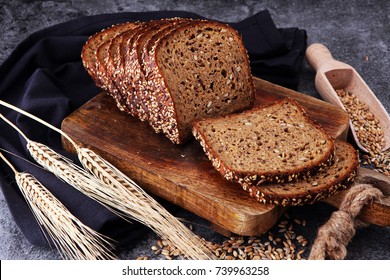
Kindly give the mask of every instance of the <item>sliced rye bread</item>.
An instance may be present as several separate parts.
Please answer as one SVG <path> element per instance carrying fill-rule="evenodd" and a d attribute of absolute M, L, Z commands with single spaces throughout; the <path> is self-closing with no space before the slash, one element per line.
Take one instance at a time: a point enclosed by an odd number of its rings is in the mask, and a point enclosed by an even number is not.
<path fill-rule="evenodd" d="M 128 45 L 132 43 L 134 37 L 139 31 L 144 29 L 146 24 L 148 23 L 142 22 L 135 28 L 128 32 L 123 33 L 117 36 L 122 37 L 119 43 L 119 46 L 115 46 L 110 47 L 111 54 L 114 55 L 115 52 L 117 54 L 115 69 L 110 69 L 110 71 L 114 70 L 113 74 L 112 74 L 115 85 L 116 84 L 122 95 L 122 98 L 124 103 L 134 117 L 138 117 L 138 110 L 133 106 L 128 106 L 127 102 L 129 94 L 134 95 L 132 84 L 131 82 L 128 82 L 128 80 L 132 81 L 133 79 L 131 69 L 126 69 L 126 62 L 125 58 L 127 54 L 128 50 Z M 119 48 L 114 51 L 115 47 Z"/>
<path fill-rule="evenodd" d="M 262 203 L 286 206 L 290 206 L 310 204 L 328 197 L 336 193 L 338 190 L 345 189 L 351 184 L 356 174 L 356 170 L 359 164 L 357 151 L 349 143 L 335 140 L 335 152 L 334 163 L 330 166 L 321 170 L 314 175 L 301 179 L 296 182 L 276 183 L 265 184 L 258 186 L 254 186 L 247 182 L 242 183 L 243 189 L 249 192 L 250 196 Z"/>
<path fill-rule="evenodd" d="M 110 57 L 114 54 L 109 52 L 111 47 L 112 41 L 117 36 L 127 31 L 136 29 L 140 24 L 136 22 L 126 28 L 120 29 L 121 30 L 116 30 L 111 39 L 104 43 L 99 47 L 97 51 L 97 55 L 98 67 L 100 67 L 101 72 L 105 73 L 103 80 L 107 87 L 109 92 L 114 98 L 116 101 L 117 105 L 121 111 L 132 114 L 132 111 L 127 107 L 126 100 L 126 93 L 122 92 L 121 88 L 116 84 L 114 78 L 115 72 L 111 72 L 110 63 Z"/>
<path fill-rule="evenodd" d="M 111 39 L 110 33 L 112 28 L 117 28 L 117 24 L 113 26 L 109 27 L 100 31 L 89 37 L 85 44 L 83 45 L 81 54 L 82 62 L 84 67 L 87 71 L 90 76 L 95 80 L 94 78 L 97 74 L 97 70 L 96 66 L 97 66 L 96 52 L 99 46 L 103 43 Z M 127 25 L 125 23 L 121 25 Z"/>
<path fill-rule="evenodd" d="M 133 28 L 136 23 L 130 22 L 115 25 L 101 31 L 91 36 L 83 47 L 81 55 L 83 64 L 85 68 L 94 81 L 96 85 L 106 91 L 108 94 L 112 95 L 116 102 L 118 107 L 123 111 L 125 108 L 118 98 L 118 89 L 113 85 L 108 76 L 106 70 L 105 65 L 107 56 L 105 52 L 107 46 L 114 36 L 130 28 Z"/>
<path fill-rule="evenodd" d="M 120 90 L 116 85 L 112 79 L 111 75 L 107 72 L 108 51 L 110 44 L 110 40 L 100 45 L 96 53 L 98 64 L 97 62 L 97 66 L 99 73 L 100 83 L 105 86 L 101 86 L 105 91 L 113 97 L 116 102 L 117 106 L 120 110 L 124 112 L 128 112 L 125 101 L 123 102 L 122 94 Z"/>
<path fill-rule="evenodd" d="M 150 68 L 147 77 L 149 86 L 153 88 L 149 101 L 153 104 L 151 114 L 154 125 L 160 127 L 162 131 L 173 143 L 180 144 L 185 143 L 191 136 L 192 122 L 197 119 L 210 118 L 244 110 L 252 107 L 254 102 L 254 87 L 249 64 L 249 59 L 241 38 L 237 31 L 225 24 L 208 21 L 196 21 L 194 23 L 176 28 L 157 41 L 149 51 L 145 60 L 146 68 Z"/>
<path fill-rule="evenodd" d="M 99 47 L 104 43 L 111 40 L 117 33 L 130 27 L 135 24 L 131 22 L 126 22 L 128 23 L 123 23 L 111 26 L 101 31 L 96 33 L 88 38 L 82 49 L 81 55 L 82 61 L 84 67 L 87 71 L 89 75 L 93 78 L 98 87 L 106 86 L 101 81 L 100 77 L 106 73 L 99 73 L 98 68 L 99 63 L 100 63 L 97 59 L 96 53 Z"/>
<path fill-rule="evenodd" d="M 122 79 L 124 75 L 123 73 L 124 69 L 123 64 L 124 66 L 124 59 L 121 54 L 121 45 L 123 40 L 126 40 L 129 36 L 133 36 L 137 29 L 144 24 L 140 23 L 136 23 L 134 27 L 127 30 L 123 32 L 118 34 L 110 41 L 108 51 L 106 65 L 107 73 L 110 78 L 115 86 L 119 93 L 119 97 L 122 105 L 126 107 L 126 111 L 133 116 L 137 117 L 136 111 L 128 107 L 126 103 L 127 97 L 127 93 L 122 89 L 124 88 Z"/>
<path fill-rule="evenodd" d="M 164 22 L 158 26 L 154 26 L 144 33 L 138 36 L 135 51 L 129 54 L 129 61 L 132 61 L 133 65 L 137 72 L 137 79 L 135 79 L 136 83 L 134 84 L 135 90 L 139 95 L 140 102 L 146 109 L 146 118 L 150 126 L 158 133 L 162 132 L 162 128 L 161 125 L 156 125 L 155 119 L 156 119 L 152 113 L 155 112 L 155 108 L 157 104 L 161 104 L 160 95 L 155 92 L 156 89 L 150 84 L 147 75 L 150 71 L 145 63 L 145 59 L 148 47 L 150 43 L 154 44 L 159 40 L 158 38 L 181 26 L 189 25 L 193 20 L 181 18 L 175 18 Z M 156 96 L 153 103 L 151 96 Z M 127 103 L 135 102 L 129 99 Z"/>
<path fill-rule="evenodd" d="M 241 183 L 246 182 L 256 185 L 260 185 L 266 182 L 277 182 L 293 181 L 301 177 L 307 176 L 332 163 L 334 146 L 332 138 L 316 123 L 310 119 L 302 108 L 295 100 L 288 98 L 267 106 L 245 111 L 239 114 L 234 114 L 218 118 L 195 121 L 193 127 L 193 134 L 200 143 L 213 165 L 226 179 Z"/>
<path fill-rule="evenodd" d="M 254 100 L 254 87 L 249 65 L 249 59 L 240 36 L 237 31 L 225 24 L 208 21 L 198 21 L 187 19 L 165 19 L 143 23 L 131 23 L 115 25 L 93 36 L 84 46 L 82 57 L 85 66 L 97 85 L 113 96 L 120 110 L 138 117 L 142 120 L 148 120 L 157 133 L 161 131 L 174 143 L 182 144 L 190 138 L 192 122 L 195 118 L 213 117 L 232 113 L 252 107 Z M 148 53 L 147 58 L 154 58 L 147 62 L 143 60 L 144 53 Z M 143 52 L 148 47 L 142 47 L 152 45 L 151 51 Z M 169 52 L 171 48 L 178 57 L 174 57 Z M 146 79 L 142 76 L 143 72 L 147 75 Z M 172 21 L 172 26 L 166 23 Z M 152 71 L 148 68 L 153 65 Z M 167 64 L 167 59 L 172 61 Z M 167 48 L 168 43 L 172 44 Z M 179 43 L 175 44 L 176 39 Z"/>
<path fill-rule="evenodd" d="M 146 79 L 142 67 L 143 62 L 142 59 L 142 50 L 145 43 L 153 34 L 169 27 L 174 26 L 179 23 L 188 21 L 187 19 L 177 18 L 170 18 L 168 19 L 156 20 L 148 22 L 143 29 L 138 31 L 135 35 L 132 40 L 127 46 L 127 50 L 124 58 L 126 70 L 129 74 L 124 77 L 124 83 L 128 84 L 131 89 L 127 95 L 127 103 L 128 107 L 135 108 L 138 113 L 138 118 L 143 121 L 149 121 L 150 117 L 149 114 L 150 110 L 145 99 L 146 93 Z M 157 132 L 159 132 L 156 128 L 152 126 Z"/>

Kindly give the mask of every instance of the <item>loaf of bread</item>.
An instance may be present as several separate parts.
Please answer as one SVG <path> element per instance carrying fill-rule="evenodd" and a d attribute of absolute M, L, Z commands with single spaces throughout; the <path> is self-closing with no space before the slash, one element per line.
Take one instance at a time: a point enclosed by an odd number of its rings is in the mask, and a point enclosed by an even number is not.
<path fill-rule="evenodd" d="M 82 51 L 83 64 L 97 85 L 113 96 L 120 110 L 148 122 L 155 131 L 164 133 L 173 143 L 184 144 L 192 135 L 192 122 L 197 119 L 220 116 L 244 110 L 252 107 L 254 102 L 254 89 L 248 56 L 239 33 L 228 25 L 212 21 L 175 18 L 151 21 L 144 23 L 129 23 L 116 25 L 90 37 Z"/>
<path fill-rule="evenodd" d="M 263 203 L 286 206 L 300 205 L 312 203 L 328 197 L 340 190 L 348 187 L 356 174 L 356 170 L 359 164 L 357 151 L 349 143 L 335 140 L 335 152 L 334 163 L 330 166 L 325 168 L 313 175 L 299 180 L 295 182 L 290 182 L 275 184 L 265 184 L 258 186 L 253 185 L 247 182 L 243 182 L 242 186 L 251 196 L 256 198 L 259 202 Z"/>
<path fill-rule="evenodd" d="M 261 107 L 239 113 L 217 118 L 194 121 L 193 134 L 200 143 L 213 165 L 226 179 L 242 183 L 247 182 L 254 185 L 259 185 L 269 181 L 279 183 L 287 181 L 293 181 L 301 177 L 307 176 L 332 163 L 334 146 L 332 138 L 317 124 L 310 119 L 298 103 L 292 99 L 285 99 L 269 106 Z"/>

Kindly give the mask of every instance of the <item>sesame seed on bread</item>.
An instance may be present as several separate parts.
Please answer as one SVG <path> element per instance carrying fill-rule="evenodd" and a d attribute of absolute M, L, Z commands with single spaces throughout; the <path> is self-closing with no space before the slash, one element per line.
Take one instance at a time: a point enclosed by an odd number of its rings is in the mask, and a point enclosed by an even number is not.
<path fill-rule="evenodd" d="M 169 19 L 165 19 L 152 21 L 145 24 L 143 28 L 136 33 L 131 43 L 127 45 L 127 50 L 124 57 L 125 61 L 126 72 L 129 74 L 125 76 L 125 78 L 127 84 L 131 83 L 132 91 L 128 93 L 126 102 L 129 107 L 133 107 L 137 109 L 139 119 L 149 121 L 149 124 L 154 128 L 156 132 L 160 132 L 159 127 L 155 127 L 151 121 L 150 114 L 150 103 L 148 103 L 148 97 L 150 94 L 149 89 L 147 86 L 147 79 L 145 73 L 144 66 L 143 49 L 152 36 L 158 33 L 164 33 L 169 28 L 173 28 L 182 22 L 187 22 L 187 19 L 177 18 L 171 18 Z"/>
<path fill-rule="evenodd" d="M 195 119 L 225 115 L 253 107 L 254 100 L 254 87 L 250 69 L 248 55 L 238 32 L 228 25 L 212 21 L 175 18 L 136 23 L 120 24 L 106 29 L 90 38 L 83 48 L 83 64 L 97 85 L 114 97 L 119 109 L 149 123 L 156 132 L 161 132 L 175 144 L 184 144 L 191 136 L 192 123 Z"/>
<path fill-rule="evenodd" d="M 265 107 L 260 107 L 240 113 L 217 118 L 212 118 L 195 121 L 193 127 L 193 134 L 200 143 L 214 166 L 226 179 L 242 183 L 247 182 L 258 185 L 268 182 L 276 182 L 293 181 L 300 177 L 307 176 L 319 169 L 331 164 L 333 157 L 334 144 L 332 139 L 318 124 L 311 120 L 302 108 L 295 100 L 287 98 Z"/>
<path fill-rule="evenodd" d="M 299 180 L 295 182 L 277 183 L 264 184 L 258 186 L 245 182 L 242 185 L 244 189 L 248 191 L 251 196 L 256 198 L 259 202 L 263 203 L 286 206 L 310 204 L 328 197 L 340 190 L 348 187 L 355 176 L 358 165 L 358 155 L 353 146 L 346 142 L 335 140 L 335 153 L 334 162 L 331 166 L 324 168 L 315 174 Z"/>
<path fill-rule="evenodd" d="M 81 56 L 83 65 L 94 81 L 96 85 L 104 90 L 114 98 L 118 107 L 122 111 L 126 111 L 126 107 L 122 104 L 118 88 L 114 85 L 107 72 L 106 66 L 107 60 L 109 43 L 116 35 L 126 30 L 133 28 L 138 23 L 130 22 L 114 25 L 91 36 L 83 46 Z"/>
<path fill-rule="evenodd" d="M 254 87 L 250 69 L 248 56 L 238 32 L 226 24 L 200 20 L 174 29 L 159 40 L 149 51 L 150 62 L 147 67 L 149 68 L 148 83 L 152 84 L 155 88 L 154 94 L 157 99 L 151 113 L 154 122 L 161 126 L 163 133 L 174 143 L 181 144 L 186 142 L 192 135 L 192 122 L 197 119 L 210 118 L 229 114 L 251 108 L 254 102 Z"/>

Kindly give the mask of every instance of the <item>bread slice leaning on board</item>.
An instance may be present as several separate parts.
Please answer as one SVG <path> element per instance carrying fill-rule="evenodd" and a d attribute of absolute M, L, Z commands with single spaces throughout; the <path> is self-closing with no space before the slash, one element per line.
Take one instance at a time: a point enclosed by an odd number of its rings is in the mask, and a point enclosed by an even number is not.
<path fill-rule="evenodd" d="M 248 55 L 238 32 L 227 24 L 205 20 L 196 20 L 175 18 L 151 21 L 146 23 L 118 24 L 90 37 L 82 51 L 82 62 L 97 85 L 114 97 L 120 109 L 149 123 L 156 132 L 161 132 L 175 144 L 183 144 L 191 138 L 192 122 L 196 119 L 200 119 L 219 116 L 241 111 L 252 107 L 254 102 L 254 87 L 251 74 Z M 126 36 L 121 41 L 117 36 Z M 115 59 L 115 55 L 123 56 Z M 136 32 L 131 36 L 132 31 Z M 117 69 L 112 68 L 116 65 Z"/>
<path fill-rule="evenodd" d="M 149 76 L 150 71 L 146 64 L 146 57 L 148 44 L 155 44 L 157 40 L 156 36 L 160 34 L 164 35 L 171 30 L 175 29 L 180 26 L 189 24 L 191 21 L 187 19 L 177 18 L 171 19 L 159 20 L 146 23 L 146 26 L 138 31 L 135 35 L 132 44 L 127 44 L 127 50 L 125 54 L 125 71 L 124 84 L 129 86 L 127 87 L 131 89 L 131 94 L 127 94 L 127 106 L 137 109 L 139 119 L 148 122 L 156 132 L 162 132 L 162 129 L 160 125 L 156 125 L 157 121 L 152 115 L 153 110 L 149 109 L 154 107 L 151 101 L 154 94 L 155 90 Z M 158 104 L 159 99 L 155 104 Z"/>

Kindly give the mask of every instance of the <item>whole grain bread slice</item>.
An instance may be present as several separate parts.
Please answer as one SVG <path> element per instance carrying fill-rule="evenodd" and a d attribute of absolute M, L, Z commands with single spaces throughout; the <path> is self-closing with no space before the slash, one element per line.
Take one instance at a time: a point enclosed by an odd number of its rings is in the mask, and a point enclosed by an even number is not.
<path fill-rule="evenodd" d="M 152 21 L 145 23 L 134 23 L 118 24 L 92 36 L 84 46 L 82 55 L 84 65 L 97 85 L 113 96 L 119 109 L 149 122 L 156 132 L 162 131 L 173 143 L 180 144 L 185 143 L 191 136 L 192 121 L 199 118 L 219 116 L 250 108 L 254 102 L 254 88 L 250 70 L 248 56 L 238 32 L 226 24 L 211 21 L 183 19 L 176 18 Z M 130 28 L 134 32 L 128 32 Z M 170 53 L 171 48 L 174 53 Z"/>
<path fill-rule="evenodd" d="M 148 104 L 145 99 L 147 90 L 146 85 L 147 81 L 143 71 L 143 65 L 142 50 L 144 45 L 153 34 L 164 30 L 169 27 L 174 26 L 179 23 L 187 21 L 187 19 L 177 18 L 166 18 L 168 19 L 154 20 L 149 22 L 141 29 L 137 31 L 131 41 L 127 43 L 126 50 L 124 55 L 125 67 L 128 74 L 124 77 L 124 81 L 131 88 L 127 95 L 127 105 L 132 108 L 136 108 L 138 114 L 138 118 L 143 121 L 147 121 L 150 119 L 149 112 L 150 112 Z"/>
<path fill-rule="evenodd" d="M 85 44 L 83 45 L 81 54 L 82 62 L 84 67 L 87 71 L 89 75 L 93 78 L 96 84 L 100 87 L 104 86 L 104 83 L 101 83 L 100 74 L 104 76 L 104 73 L 99 73 L 98 68 L 100 63 L 97 58 L 96 54 L 99 47 L 104 43 L 111 40 L 119 31 L 125 30 L 134 25 L 134 22 L 129 22 L 125 23 L 122 23 L 115 25 L 109 27 L 100 31 L 89 37 Z"/>
<path fill-rule="evenodd" d="M 254 185 L 258 185 L 268 182 L 276 182 L 293 181 L 301 177 L 307 176 L 332 163 L 334 146 L 332 138 L 316 123 L 310 119 L 303 109 L 295 100 L 287 98 L 268 106 L 247 110 L 242 113 L 229 115 L 224 117 L 195 121 L 193 127 L 193 134 L 200 143 L 215 168 L 227 179 L 241 183 L 246 182 Z"/>
<path fill-rule="evenodd" d="M 160 124 L 155 125 L 156 116 L 154 115 L 156 106 L 162 106 L 160 98 L 161 95 L 157 93 L 159 89 L 156 89 L 148 76 L 150 72 L 147 61 L 148 59 L 148 51 L 151 45 L 156 44 L 159 40 L 159 38 L 164 36 L 173 30 L 181 26 L 189 25 L 193 20 L 186 18 L 175 18 L 171 19 L 167 19 L 157 25 L 153 26 L 146 32 L 140 35 L 137 40 L 135 51 L 129 54 L 129 61 L 132 61 L 133 65 L 137 72 L 137 79 L 135 79 L 136 83 L 134 84 L 135 90 L 138 93 L 140 101 L 146 109 L 146 118 L 150 126 L 158 133 L 162 131 L 162 128 Z M 128 103 L 133 102 L 129 98 Z M 152 95 L 155 98 L 151 98 Z M 138 100 L 135 100 L 136 103 Z"/>
<path fill-rule="evenodd" d="M 137 112 L 131 108 L 127 106 L 127 92 L 124 88 L 123 82 L 124 72 L 124 59 L 121 53 L 121 45 L 124 39 L 125 41 L 129 36 L 133 36 L 136 31 L 137 30 L 142 27 L 143 23 L 137 23 L 131 28 L 123 32 L 118 34 L 111 40 L 109 44 L 106 65 L 106 71 L 112 82 L 115 87 L 118 91 L 119 96 L 118 97 L 128 113 L 137 118 Z"/>
<path fill-rule="evenodd" d="M 356 174 L 356 170 L 359 164 L 357 152 L 352 145 L 346 142 L 335 140 L 335 154 L 334 163 L 330 166 L 321 170 L 314 175 L 299 180 L 295 182 L 264 184 L 259 186 L 255 186 L 247 182 L 243 182 L 242 186 L 251 196 L 256 198 L 259 202 L 269 204 L 288 206 L 310 204 L 328 197 L 334 194 L 341 189 L 345 189 L 349 186 Z"/>
<path fill-rule="evenodd" d="M 133 68 L 126 68 L 126 57 L 129 50 L 129 45 L 131 45 L 134 38 L 138 32 L 142 31 L 148 23 L 142 22 L 135 28 L 131 30 L 118 35 L 121 39 L 117 38 L 116 42 L 120 45 L 114 45 L 110 47 L 110 59 L 116 60 L 114 61 L 115 68 L 113 74 L 112 73 L 114 83 L 116 84 L 118 88 L 121 93 L 123 102 L 134 117 L 139 117 L 139 112 L 135 106 L 130 106 L 127 102 L 129 96 L 134 96 L 134 89 L 132 85 L 133 77 Z"/>
<path fill-rule="evenodd" d="M 237 31 L 225 24 L 208 21 L 197 21 L 188 25 L 176 28 L 162 37 L 151 49 L 148 53 L 147 68 L 149 67 L 148 84 L 154 88 L 149 100 L 153 104 L 151 114 L 153 123 L 161 128 L 162 132 L 174 143 L 179 144 L 185 143 L 191 136 L 192 122 L 197 119 L 220 116 L 247 109 L 252 107 L 254 102 L 254 87 L 249 65 L 249 59 L 241 38 Z"/>
<path fill-rule="evenodd" d="M 120 91 L 112 79 L 111 75 L 108 72 L 107 66 L 108 56 L 108 51 L 110 44 L 110 40 L 100 45 L 97 50 L 96 54 L 97 60 L 97 65 L 99 81 L 98 85 L 114 98 L 119 109 L 124 112 L 127 112 L 126 103 L 123 102 L 123 99 Z"/>
<path fill-rule="evenodd" d="M 126 106 L 121 101 L 119 92 L 106 70 L 106 66 L 108 54 L 108 48 L 111 40 L 118 34 L 126 30 L 133 28 L 138 23 L 130 22 L 114 25 L 91 36 L 83 46 L 81 56 L 84 67 L 95 82 L 96 85 L 104 90 L 109 94 L 113 96 L 117 104 L 118 108 L 125 112 Z"/>

